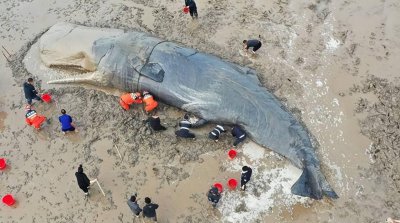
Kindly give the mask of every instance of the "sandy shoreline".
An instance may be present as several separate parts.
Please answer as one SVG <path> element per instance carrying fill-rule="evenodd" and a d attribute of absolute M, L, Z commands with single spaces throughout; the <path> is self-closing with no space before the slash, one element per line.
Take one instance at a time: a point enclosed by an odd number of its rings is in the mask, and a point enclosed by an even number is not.
<path fill-rule="evenodd" d="M 75 1 L 53 2 L 34 0 L 30 1 L 1 1 L 1 44 L 17 56 L 23 53 L 20 49 L 49 27 L 59 21 L 72 22 L 94 26 L 140 30 L 223 58 L 255 69 L 264 86 L 273 91 L 296 116 L 301 119 L 314 137 L 324 172 L 340 197 L 336 200 L 311 201 L 290 195 L 288 188 L 299 173 L 284 159 L 247 141 L 240 149 L 240 158 L 231 162 L 225 157 L 231 138 L 227 135 L 217 144 L 208 140 L 205 135 L 211 126 L 198 131 L 199 138 L 195 143 L 174 139 L 173 130 L 183 111 L 164 105 L 160 108 L 161 118 L 170 128 L 164 133 L 152 133 L 142 124 L 143 114 L 139 111 L 140 107 L 125 113 L 118 109 L 117 92 L 109 94 L 99 91 L 74 87 L 56 88 L 43 84 L 43 89 L 49 90 L 57 99 L 58 105 L 37 105 L 38 109 L 52 119 L 52 123 L 38 134 L 25 125 L 21 84 L 28 77 L 21 58 L 16 59 L 11 70 L 4 58 L 0 60 L 2 71 L 0 86 L 0 156 L 7 158 L 10 168 L 1 173 L 0 196 L 12 192 L 18 201 L 16 209 L 0 205 L 0 222 L 133 222 L 126 201 L 131 192 L 138 192 L 142 205 L 144 196 L 149 196 L 160 205 L 159 214 L 161 222 L 382 222 L 389 216 L 398 217 L 399 166 L 392 157 L 397 157 L 398 113 L 398 79 L 400 44 L 399 4 L 393 0 L 378 2 L 370 0 L 359 2 L 337 1 L 288 1 L 198 0 L 199 21 L 193 21 L 181 12 L 182 1 Z M 244 164 L 257 165 L 254 183 L 247 194 L 227 191 L 218 210 L 210 210 L 204 194 L 211 183 L 238 176 L 238 167 Z M 73 175 L 81 162 L 90 177 L 98 177 L 106 193 L 106 198 L 95 187 L 89 201 L 85 201 Z M 81 131 L 77 134 L 64 137 L 59 131 L 57 117 L 60 106 L 64 108 L 75 118 Z M 259 37 L 264 42 L 257 60 L 244 59 L 238 52 L 242 39 Z M 112 145 L 117 145 L 124 158 L 122 162 Z M 371 78 L 371 74 L 386 80 Z"/>

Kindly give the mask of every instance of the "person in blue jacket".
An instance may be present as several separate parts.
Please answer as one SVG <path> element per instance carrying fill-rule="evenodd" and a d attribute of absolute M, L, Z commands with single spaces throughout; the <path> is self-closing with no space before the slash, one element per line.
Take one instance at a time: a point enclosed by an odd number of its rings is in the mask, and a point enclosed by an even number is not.
<path fill-rule="evenodd" d="M 145 204 L 146 204 L 143 208 L 143 217 L 148 218 L 154 221 L 155 222 L 157 222 L 157 218 L 156 209 L 158 209 L 159 205 L 157 204 L 152 203 L 150 198 L 148 197 L 146 197 L 145 200 Z"/>
<path fill-rule="evenodd" d="M 249 182 L 252 175 L 252 170 L 251 168 L 247 166 L 243 166 L 242 168 L 241 179 L 241 189 L 243 192 L 246 188 L 246 184 Z"/>
<path fill-rule="evenodd" d="M 72 132 L 76 131 L 75 126 L 73 123 L 72 117 L 67 114 L 66 115 L 66 110 L 62 109 L 61 110 L 61 114 L 62 114 L 59 118 L 59 120 L 61 124 L 61 129 L 64 134 L 65 134 L 70 131 Z"/>
<path fill-rule="evenodd" d="M 233 147 L 236 147 L 239 143 L 243 142 L 246 138 L 246 134 L 243 129 L 242 130 L 239 126 L 235 125 L 232 129 L 231 133 L 233 137 L 237 138 L 236 139 L 234 143 L 233 142 Z"/>

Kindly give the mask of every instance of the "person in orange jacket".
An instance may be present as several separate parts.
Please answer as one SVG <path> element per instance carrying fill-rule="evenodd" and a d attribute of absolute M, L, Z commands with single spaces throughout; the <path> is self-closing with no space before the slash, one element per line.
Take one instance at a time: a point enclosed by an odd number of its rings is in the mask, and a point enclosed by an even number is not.
<path fill-rule="evenodd" d="M 120 98 L 120 104 L 123 109 L 128 110 L 129 110 L 131 104 L 139 104 L 143 103 L 142 98 L 139 92 L 135 92 L 137 93 L 129 93 L 123 94 Z"/>
<path fill-rule="evenodd" d="M 148 92 L 147 91 L 143 91 L 143 101 L 145 104 L 145 111 L 148 112 L 152 111 L 153 110 L 158 106 L 158 102 L 154 100 L 153 96 Z"/>
<path fill-rule="evenodd" d="M 27 105 L 26 108 L 26 116 L 25 114 L 26 119 L 26 123 L 29 125 L 34 127 L 35 129 L 40 130 L 42 124 L 46 121 L 46 117 L 38 114 L 36 112 L 31 105 Z"/>

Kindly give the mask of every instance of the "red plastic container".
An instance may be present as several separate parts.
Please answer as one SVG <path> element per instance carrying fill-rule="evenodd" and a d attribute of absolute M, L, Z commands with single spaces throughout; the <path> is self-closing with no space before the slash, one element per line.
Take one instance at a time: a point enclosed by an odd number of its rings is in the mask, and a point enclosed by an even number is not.
<path fill-rule="evenodd" d="M 228 187 L 232 190 L 236 189 L 238 183 L 236 179 L 232 178 L 228 180 Z"/>
<path fill-rule="evenodd" d="M 216 187 L 220 193 L 223 191 L 223 185 L 220 183 L 216 183 L 215 182 L 214 187 Z"/>
<path fill-rule="evenodd" d="M 5 169 L 7 165 L 6 164 L 6 160 L 4 158 L 0 158 L 0 170 L 1 170 Z"/>
<path fill-rule="evenodd" d="M 8 206 L 11 206 L 15 204 L 15 200 L 11 194 L 9 194 L 5 195 L 2 199 L 2 202 Z"/>
<path fill-rule="evenodd" d="M 187 6 L 183 8 L 183 12 L 186 14 L 189 13 L 189 7 Z"/>
<path fill-rule="evenodd" d="M 230 159 L 234 159 L 236 157 L 237 153 L 237 151 L 233 149 L 232 149 L 228 151 L 228 156 Z"/>
<path fill-rule="evenodd" d="M 43 97 L 41 97 L 44 102 L 49 103 L 51 102 L 51 95 L 46 93 L 41 96 Z"/>

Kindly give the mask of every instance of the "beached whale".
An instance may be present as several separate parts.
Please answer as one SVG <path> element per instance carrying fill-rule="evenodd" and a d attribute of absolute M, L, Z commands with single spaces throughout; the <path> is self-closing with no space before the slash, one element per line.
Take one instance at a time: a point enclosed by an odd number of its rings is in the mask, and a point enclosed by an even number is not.
<path fill-rule="evenodd" d="M 289 159 L 294 165 L 303 170 L 302 175 L 291 189 L 293 194 L 310 197 L 316 199 L 321 199 L 324 195 L 334 199 L 338 197 L 327 181 L 320 169 L 320 162 L 314 150 L 306 130 L 286 109 L 275 96 L 262 86 L 253 70 L 224 61 L 215 56 L 199 52 L 194 49 L 189 48 L 139 32 L 110 29 L 91 28 L 67 23 L 60 23 L 53 26 L 41 36 L 39 44 L 41 60 L 48 66 L 67 66 L 74 67 L 87 72 L 82 75 L 76 75 L 63 79 L 48 82 L 53 84 L 70 83 L 83 83 L 116 88 L 130 92 L 148 90 L 164 103 L 175 106 L 192 113 L 210 122 L 225 124 L 236 124 L 241 126 L 256 143 L 269 148 Z"/>

